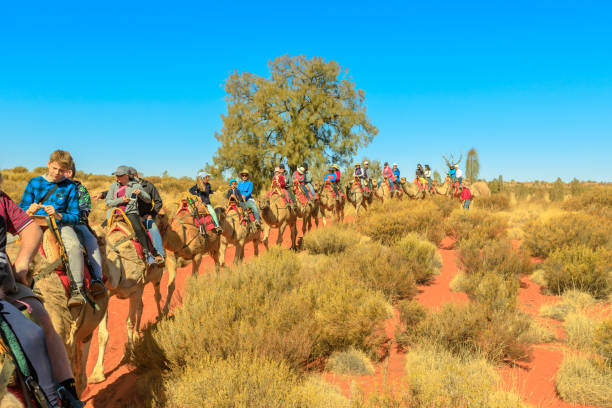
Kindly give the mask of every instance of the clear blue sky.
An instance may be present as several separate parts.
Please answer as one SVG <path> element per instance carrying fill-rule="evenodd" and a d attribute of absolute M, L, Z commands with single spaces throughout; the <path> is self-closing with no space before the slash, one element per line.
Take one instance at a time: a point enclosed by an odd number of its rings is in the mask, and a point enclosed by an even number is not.
<path fill-rule="evenodd" d="M 222 84 L 232 70 L 266 74 L 268 61 L 281 54 L 319 56 L 348 68 L 358 88 L 365 90 L 369 116 L 381 132 L 361 154 L 399 164 L 404 174 L 412 175 L 417 161 L 442 169 L 441 154 L 477 148 L 481 158 L 481 176 L 520 180 L 574 178 L 610 181 L 612 159 L 612 3 L 604 1 L 420 2 L 210 2 L 32 2 L 3 2 L 0 9 L 0 168 L 44 165 L 50 151 L 60 147 L 71 151 L 85 172 L 110 173 L 117 164 L 132 164 L 147 174 L 192 175 L 210 159 L 218 146 L 212 134 L 221 129 L 220 115 L 226 112 Z"/>

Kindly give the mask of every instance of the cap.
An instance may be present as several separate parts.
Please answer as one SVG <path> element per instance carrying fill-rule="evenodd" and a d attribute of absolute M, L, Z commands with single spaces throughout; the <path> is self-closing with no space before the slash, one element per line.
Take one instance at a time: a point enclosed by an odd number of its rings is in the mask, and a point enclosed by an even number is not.
<path fill-rule="evenodd" d="M 367 160 L 363 162 L 364 165 L 368 165 L 369 163 Z"/>
<path fill-rule="evenodd" d="M 124 165 L 120 165 L 122 166 L 117 167 L 116 171 L 112 173 L 112 175 L 117 176 L 122 176 L 128 174 L 129 174 L 129 167 Z"/>
<path fill-rule="evenodd" d="M 300 166 L 300 167 L 297 168 L 297 172 L 301 174 L 303 174 L 305 170 L 304 168 Z"/>
<path fill-rule="evenodd" d="M 230 179 L 229 182 L 228 186 L 229 185 L 230 187 L 232 183 L 237 182 L 235 179 Z"/>
<path fill-rule="evenodd" d="M 204 178 L 208 176 L 209 178 L 210 176 L 210 174 L 206 172 L 202 171 L 197 174 L 198 179 L 199 178 Z"/>
<path fill-rule="evenodd" d="M 128 174 L 131 175 L 135 175 L 137 174 L 137 170 L 133 167 L 129 166 L 131 167 L 128 167 Z"/>
<path fill-rule="evenodd" d="M 393 163 L 393 167 L 397 167 L 397 163 Z"/>

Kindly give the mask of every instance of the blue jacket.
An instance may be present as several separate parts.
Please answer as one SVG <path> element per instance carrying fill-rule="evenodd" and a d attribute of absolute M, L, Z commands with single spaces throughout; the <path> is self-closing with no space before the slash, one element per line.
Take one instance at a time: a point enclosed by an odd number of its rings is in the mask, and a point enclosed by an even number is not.
<path fill-rule="evenodd" d="M 453 168 L 449 170 L 449 175 L 452 177 L 450 178 L 454 178 L 456 175 L 456 170 L 457 169 Z"/>
<path fill-rule="evenodd" d="M 336 174 L 334 173 L 327 173 L 324 178 L 324 182 L 330 181 L 331 182 L 335 182 L 336 180 Z"/>
<path fill-rule="evenodd" d="M 58 183 L 49 182 L 43 176 L 39 176 L 33 178 L 28 182 L 19 205 L 26 212 L 32 203 L 38 203 L 53 187 L 57 185 L 57 189 L 41 204 L 46 205 L 53 205 L 57 213 L 63 214 L 59 225 L 77 225 L 79 218 L 79 210 L 78 193 L 76 184 L 66 178 Z M 33 214 L 38 215 L 44 215 L 48 214 L 42 209 L 40 209 Z"/>
<path fill-rule="evenodd" d="M 237 186 L 245 201 L 247 201 L 252 198 L 253 188 L 253 184 L 251 181 L 247 180 L 246 181 L 242 180 L 244 181 L 239 182 Z"/>
<path fill-rule="evenodd" d="M 399 168 L 397 168 L 393 170 L 393 174 L 396 178 L 397 179 L 401 178 L 400 177 L 400 172 Z"/>

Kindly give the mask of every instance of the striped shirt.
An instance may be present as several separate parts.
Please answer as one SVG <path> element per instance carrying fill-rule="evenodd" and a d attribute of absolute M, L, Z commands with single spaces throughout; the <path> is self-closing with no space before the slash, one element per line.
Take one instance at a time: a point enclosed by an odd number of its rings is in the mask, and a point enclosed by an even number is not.
<path fill-rule="evenodd" d="M 4 223 L 4 226 L 0 226 L 0 230 L 4 229 L 5 225 L 6 230 L 4 234 L 0 233 L 0 252 L 4 252 L 6 247 L 6 232 L 10 233 L 14 235 L 18 234 L 28 225 L 33 221 L 16 203 L 12 201 L 8 195 L 1 191 L 0 192 L 0 224 Z"/>

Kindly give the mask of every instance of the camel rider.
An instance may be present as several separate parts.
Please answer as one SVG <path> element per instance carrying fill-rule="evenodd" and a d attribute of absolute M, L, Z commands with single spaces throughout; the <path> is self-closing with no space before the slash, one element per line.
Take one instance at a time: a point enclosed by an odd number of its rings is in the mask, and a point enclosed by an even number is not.
<path fill-rule="evenodd" d="M 362 178 L 367 182 L 369 190 L 370 191 L 365 193 L 369 195 L 371 194 L 373 190 L 372 183 L 372 178 L 369 171 L 369 161 L 365 160 L 363 163 L 362 172 Z"/>
<path fill-rule="evenodd" d="M 153 247 L 154 254 L 149 251 L 149 240 L 142 224 L 140 214 L 138 208 L 138 200 L 139 196 L 144 202 L 151 203 L 151 196 L 146 192 L 138 182 L 130 177 L 128 173 L 128 166 L 119 166 L 113 174 L 117 179 L 110 187 L 106 199 L 106 205 L 110 208 L 119 208 L 125 213 L 130 222 L 137 240 L 141 245 L 145 256 L 145 260 L 148 265 L 156 264 L 160 265 L 164 263 L 164 259 L 158 254 L 154 246 Z"/>
<path fill-rule="evenodd" d="M 316 198 L 315 188 L 314 188 L 312 176 L 308 168 L 308 164 L 307 163 L 303 163 L 302 167 L 304 168 L 304 182 L 305 186 L 309 189 L 313 198 Z"/>
<path fill-rule="evenodd" d="M 69 152 L 61 150 L 56 150 L 51 155 L 47 167 L 47 175 L 35 177 L 28 182 L 19 206 L 30 215 L 54 216 L 60 230 L 60 235 L 68 257 L 69 267 L 74 280 L 68 303 L 69 308 L 81 307 L 86 301 L 82 293 L 83 288 L 84 264 L 80 243 L 74 228 L 79 219 L 78 187 L 64 176 L 72 168 L 73 159 Z"/>
<path fill-rule="evenodd" d="M 335 199 L 337 202 L 340 199 L 337 185 L 337 174 L 334 167 L 333 166 L 328 168 L 328 172 L 325 176 L 324 179 L 324 183 L 326 184 L 330 184 L 332 188 L 334 193 Z"/>
<path fill-rule="evenodd" d="M 27 215 L 25 211 L 9 198 L 1 189 L 2 178 L 0 173 L 0 285 L 3 299 L 20 308 L 27 305 L 32 319 L 41 327 L 44 334 L 44 346 L 35 348 L 27 347 L 17 333 L 20 342 L 28 351 L 45 352 L 46 356 L 35 356 L 29 360 L 42 363 L 47 356 L 51 364 L 53 379 L 55 383 L 77 396 L 73 375 L 67 355 L 65 345 L 56 331 L 48 314 L 40 300 L 33 292 L 28 281 L 28 271 L 30 262 L 35 256 L 39 248 L 42 237 L 42 232 L 39 226 Z M 6 254 L 7 233 L 19 236 L 21 243 L 19 251 L 13 264 Z M 46 393 L 45 380 L 37 370 L 39 384 Z M 9 325 L 13 326 L 6 310 L 2 310 L 1 314 L 9 320 Z M 37 334 L 30 333 L 29 338 L 42 338 Z"/>
<path fill-rule="evenodd" d="M 398 190 L 401 190 L 400 177 L 400 171 L 397 164 L 395 163 L 394 162 L 392 171 L 393 175 L 393 180 Z"/>
<path fill-rule="evenodd" d="M 456 173 L 456 177 L 459 183 L 459 187 L 460 186 L 462 185 L 463 175 L 462 171 L 459 167 L 457 163 L 455 166 Z"/>
<path fill-rule="evenodd" d="M 288 176 L 286 173 L 284 165 L 280 164 L 276 169 L 278 169 L 278 178 L 279 186 L 286 192 L 286 196 L 288 196 L 290 201 L 290 208 L 297 211 L 296 199 L 295 195 L 292 189 L 288 188 L 287 181 Z"/>
<path fill-rule="evenodd" d="M 428 185 L 428 190 L 431 190 L 432 180 L 432 173 L 430 168 L 428 164 L 426 164 L 425 167 L 424 175 L 427 181 Z"/>
<path fill-rule="evenodd" d="M 97 239 L 88 222 L 88 218 L 91 211 L 91 199 L 88 191 L 82 183 L 73 179 L 76 172 L 74 161 L 71 168 L 66 174 L 66 178 L 72 181 L 77 187 L 78 195 L 79 217 L 77 224 L 73 227 L 76 233 L 80 243 L 85 248 L 87 255 L 89 268 L 92 278 L 90 285 L 90 291 L 95 298 L 105 297 L 106 289 L 102 281 L 102 259 Z"/>
<path fill-rule="evenodd" d="M 226 197 L 228 200 L 236 202 L 246 213 L 248 207 L 245 205 L 245 201 L 240 191 L 237 186 L 237 181 L 234 179 L 230 179 L 229 184 L 229 188 L 227 192 Z"/>
<path fill-rule="evenodd" d="M 215 211 L 211 204 L 210 200 L 210 196 L 213 192 L 210 183 L 210 174 L 203 172 L 198 172 L 196 179 L 196 184 L 189 189 L 189 193 L 195 196 L 197 196 L 206 207 L 214 223 L 215 227 L 215 232 L 218 234 L 222 233 L 222 228 L 221 228 Z"/>
<path fill-rule="evenodd" d="M 293 181 L 294 185 L 298 185 L 298 186 L 308 201 L 312 201 L 313 198 L 314 200 L 314 194 L 311 199 L 308 188 L 305 185 L 305 171 L 304 167 L 300 166 L 301 167 L 298 167 L 294 175 Z"/>
<path fill-rule="evenodd" d="M 245 205 L 253 212 L 255 218 L 255 222 L 258 227 L 261 227 L 260 221 L 260 217 L 258 209 L 255 201 L 252 196 L 253 192 L 253 183 L 249 179 L 249 174 L 248 170 L 244 169 L 239 174 L 242 180 L 237 186 L 244 200 Z"/>
<path fill-rule="evenodd" d="M 418 179 L 425 177 L 424 171 L 422 165 L 420 164 L 418 164 L 417 167 L 415 174 L 415 175 L 417 178 Z"/>
<path fill-rule="evenodd" d="M 389 187 L 391 190 L 395 190 L 395 186 L 393 182 L 393 172 L 391 168 L 388 163 L 389 162 L 385 162 L 384 165 L 382 175 L 383 175 L 383 179 L 385 179 L 388 181 Z"/>
<path fill-rule="evenodd" d="M 355 165 L 354 174 L 354 178 L 358 179 L 361 187 L 362 191 L 364 191 L 363 179 L 364 179 L 363 169 L 361 167 L 360 163 L 356 163 Z"/>
<path fill-rule="evenodd" d="M 161 234 L 155 222 L 156 217 L 163 206 L 163 201 L 156 187 L 150 182 L 139 177 L 137 170 L 133 167 L 128 167 L 128 173 L 135 181 L 139 182 L 144 192 L 148 193 L 151 198 L 151 202 L 148 202 L 139 197 L 137 204 L 139 213 L 147 230 L 149 231 L 153 245 L 158 253 L 163 258 L 165 258 L 165 252 L 162 241 Z"/>
<path fill-rule="evenodd" d="M 453 165 L 449 167 L 449 171 L 448 174 L 450 177 L 452 182 L 455 183 L 456 179 L 456 165 Z"/>

